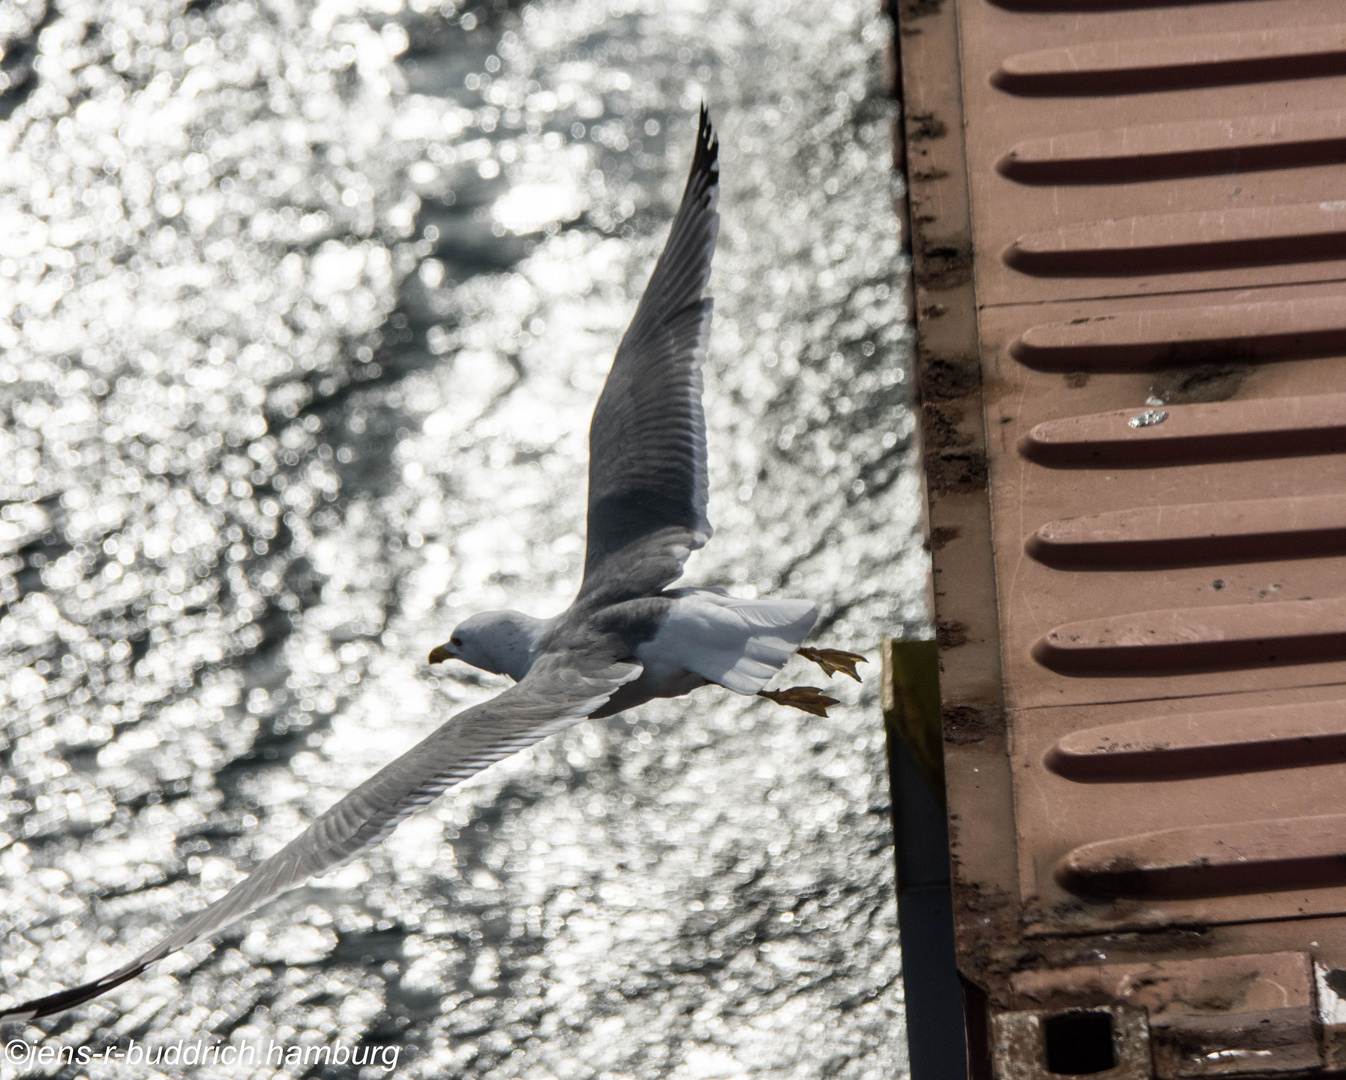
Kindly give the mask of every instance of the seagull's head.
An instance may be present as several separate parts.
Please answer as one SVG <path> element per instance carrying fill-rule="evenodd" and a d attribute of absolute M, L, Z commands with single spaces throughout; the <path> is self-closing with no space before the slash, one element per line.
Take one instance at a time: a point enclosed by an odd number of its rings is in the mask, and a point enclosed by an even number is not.
<path fill-rule="evenodd" d="M 456 659 L 475 667 L 492 673 L 506 675 L 518 681 L 526 675 L 532 664 L 537 636 L 544 621 L 510 610 L 481 612 L 460 623 L 453 631 L 448 641 L 432 650 L 428 662 L 434 664 Z"/>

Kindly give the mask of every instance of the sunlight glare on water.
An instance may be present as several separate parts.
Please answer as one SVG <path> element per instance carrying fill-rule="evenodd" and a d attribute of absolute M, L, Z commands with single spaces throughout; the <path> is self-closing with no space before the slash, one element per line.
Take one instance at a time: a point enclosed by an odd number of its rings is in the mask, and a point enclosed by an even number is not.
<path fill-rule="evenodd" d="M 454 665 L 431 673 L 423 657 L 468 613 L 501 605 L 549 616 L 570 602 L 582 565 L 587 419 L 680 196 L 702 97 L 722 136 L 722 229 L 711 289 L 717 307 L 705 382 L 715 539 L 690 562 L 686 581 L 820 601 L 819 641 L 869 654 L 866 683 L 828 686 L 846 703 L 825 720 L 711 689 L 575 728 L 493 768 L 402 826 L 381 848 L 94 1003 L 40 1025 L 56 1041 L 100 1047 L 118 1039 L 381 1043 L 403 1047 L 398 1076 L 891 1077 L 906 1070 L 889 804 L 876 686 L 878 637 L 924 629 L 924 580 L 906 379 L 907 345 L 880 58 L 887 27 L 874 2 L 555 0 L 478 8 L 400 0 L 67 0 L 0 3 L 0 614 L 0 988 L 17 1000 L 107 972 L 238 879 L 367 774 L 505 681 Z M 786 677 L 819 682 L 802 660 Z"/>

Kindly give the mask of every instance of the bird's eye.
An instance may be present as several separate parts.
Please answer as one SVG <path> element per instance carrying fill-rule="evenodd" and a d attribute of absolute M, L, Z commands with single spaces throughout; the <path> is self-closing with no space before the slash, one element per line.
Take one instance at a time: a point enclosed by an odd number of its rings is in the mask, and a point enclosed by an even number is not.
<path fill-rule="evenodd" d="M 451 637 L 450 644 L 456 647 L 461 647 L 462 643 L 461 639 L 457 637 Z"/>

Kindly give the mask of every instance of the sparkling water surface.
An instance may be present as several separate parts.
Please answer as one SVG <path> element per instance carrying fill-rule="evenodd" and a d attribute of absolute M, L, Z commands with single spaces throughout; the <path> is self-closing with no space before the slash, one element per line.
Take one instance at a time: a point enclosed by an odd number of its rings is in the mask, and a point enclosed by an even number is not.
<path fill-rule="evenodd" d="M 465 8 L 400 0 L 5 0 L 0 9 L 0 998 L 12 1002 L 106 973 L 227 888 L 357 782 L 505 680 L 423 659 L 467 613 L 501 605 L 550 616 L 570 602 L 582 568 L 587 419 L 680 196 L 703 96 L 722 137 L 722 231 L 711 288 L 716 304 L 706 383 L 714 537 L 683 581 L 819 600 L 825 611 L 814 640 L 870 654 L 866 684 L 828 683 L 843 703 L 825 720 L 712 688 L 571 729 L 489 770 L 406 823 L 380 848 L 88 1006 L 8 1032 L 70 1046 L 193 1041 L 397 1046 L 399 1077 L 898 1077 L 906 1069 L 889 802 L 876 684 L 878 637 L 922 628 L 924 580 L 905 368 L 907 347 L 880 60 L 887 27 L 874 1 L 553 0 Z M 266 1067 L 28 1064 L 18 1076 L 267 1076 Z M 309 1064 L 280 1075 L 345 1076 L 353 1069 Z M 780 683 L 826 681 L 800 659 Z"/>

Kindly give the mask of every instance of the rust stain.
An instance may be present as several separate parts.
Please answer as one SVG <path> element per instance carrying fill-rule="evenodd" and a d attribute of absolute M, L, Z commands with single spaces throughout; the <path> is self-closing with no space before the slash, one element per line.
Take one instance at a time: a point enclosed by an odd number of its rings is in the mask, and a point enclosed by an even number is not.
<path fill-rule="evenodd" d="M 941 650 L 956 648 L 967 643 L 968 639 L 967 626 L 959 621 L 946 621 L 937 623 L 936 632 L 936 639 Z"/>
<path fill-rule="evenodd" d="M 905 25 L 909 22 L 927 18 L 940 13 L 944 6 L 945 0 L 900 0 L 897 6 L 898 24 L 905 29 Z"/>
<path fill-rule="evenodd" d="M 945 741 L 958 745 L 968 745 L 978 743 L 1003 730 L 1004 718 L 994 710 L 980 706 L 962 704 L 958 705 L 946 705 L 942 714 L 942 721 Z"/>
<path fill-rule="evenodd" d="M 947 543 L 958 538 L 961 534 L 961 530 L 955 526 L 939 526 L 931 530 L 928 542 L 930 550 L 937 551 L 943 548 Z"/>
<path fill-rule="evenodd" d="M 922 427 L 927 451 L 936 450 L 940 451 L 968 446 L 974 441 L 972 435 L 959 430 L 959 424 L 965 419 L 962 410 L 956 406 L 937 401 L 931 401 L 923 405 Z"/>
<path fill-rule="evenodd" d="M 906 137 L 911 142 L 918 142 L 941 138 L 947 135 L 947 126 L 932 112 L 914 112 L 907 115 L 906 122 Z"/>
<path fill-rule="evenodd" d="M 935 495 L 963 494 L 986 490 L 988 474 L 986 454 L 978 449 L 966 452 L 940 452 L 927 456 L 925 464 L 929 489 Z"/>
<path fill-rule="evenodd" d="M 970 242 L 952 242 L 932 239 L 923 241 L 914 264 L 913 273 L 918 285 L 930 291 L 947 291 L 969 282 L 972 277 L 972 246 Z M 946 171 L 936 175 L 937 170 L 933 170 L 916 179 L 936 180 L 948 175 Z"/>
<path fill-rule="evenodd" d="M 1236 395 L 1250 373 L 1250 368 L 1247 364 L 1215 363 L 1163 372 L 1155 376 L 1150 387 L 1151 398 L 1162 404 L 1187 404 L 1228 400 Z"/>
<path fill-rule="evenodd" d="M 980 365 L 975 357 L 951 355 L 927 352 L 920 357 L 919 387 L 922 401 L 953 400 L 966 397 L 974 393 L 980 388 L 981 378 Z"/>

